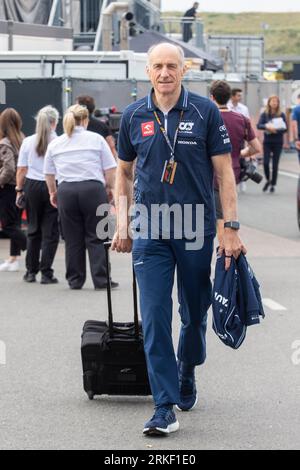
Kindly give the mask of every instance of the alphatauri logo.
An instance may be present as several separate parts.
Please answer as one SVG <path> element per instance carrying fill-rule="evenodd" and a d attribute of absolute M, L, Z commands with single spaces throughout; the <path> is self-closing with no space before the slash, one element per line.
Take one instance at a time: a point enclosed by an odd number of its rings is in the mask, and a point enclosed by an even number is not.
<path fill-rule="evenodd" d="M 190 133 L 193 129 L 195 123 L 193 122 L 181 122 L 179 126 L 179 130 L 182 132 Z"/>
<path fill-rule="evenodd" d="M 225 307 L 228 307 L 228 299 L 227 299 L 221 295 L 216 292 L 215 291 L 214 297 L 215 295 L 215 300 L 221 304 Z"/>
<path fill-rule="evenodd" d="M 153 136 L 154 134 L 154 121 L 152 121 L 150 122 L 143 123 L 141 124 L 142 132 L 142 136 L 145 137 Z"/>

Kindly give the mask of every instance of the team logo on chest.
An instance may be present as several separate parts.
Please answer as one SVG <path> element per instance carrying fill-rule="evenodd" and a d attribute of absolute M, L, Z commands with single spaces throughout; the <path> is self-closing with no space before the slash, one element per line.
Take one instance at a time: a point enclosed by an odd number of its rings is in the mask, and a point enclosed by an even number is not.
<path fill-rule="evenodd" d="M 153 136 L 155 132 L 154 121 L 150 121 L 150 122 L 143 123 L 141 124 L 142 132 L 142 136 L 145 137 Z"/>
<path fill-rule="evenodd" d="M 184 122 L 180 122 L 179 126 L 179 130 L 181 133 L 190 134 L 192 133 L 195 123 L 190 121 L 182 121 Z"/>

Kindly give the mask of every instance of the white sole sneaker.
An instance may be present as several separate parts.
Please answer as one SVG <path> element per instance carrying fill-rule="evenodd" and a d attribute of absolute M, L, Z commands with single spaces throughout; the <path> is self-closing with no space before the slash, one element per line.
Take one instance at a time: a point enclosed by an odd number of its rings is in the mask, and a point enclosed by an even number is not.
<path fill-rule="evenodd" d="M 0 265 L 0 272 L 15 272 L 19 271 L 20 268 L 19 263 L 18 261 L 10 262 L 6 261 Z"/>
<path fill-rule="evenodd" d="M 20 268 L 19 270 L 19 266 L 15 266 L 17 267 L 10 267 L 6 270 L 9 272 L 19 272 Z"/>
<path fill-rule="evenodd" d="M 168 426 L 167 428 L 161 428 L 157 427 L 151 428 L 144 428 L 143 433 L 145 435 L 156 435 L 158 436 L 170 434 L 170 433 L 175 432 L 179 429 L 179 423 L 177 420 L 176 422 L 169 425 Z"/>
<path fill-rule="evenodd" d="M 194 405 L 190 408 L 187 410 L 185 410 L 181 409 L 176 403 L 175 407 L 178 411 L 185 412 L 187 412 L 193 410 L 196 406 L 198 402 L 198 395 L 196 395 L 196 399 Z"/>
<path fill-rule="evenodd" d="M 8 263 L 4 263 L 0 265 L 0 272 L 4 272 L 8 271 Z"/>

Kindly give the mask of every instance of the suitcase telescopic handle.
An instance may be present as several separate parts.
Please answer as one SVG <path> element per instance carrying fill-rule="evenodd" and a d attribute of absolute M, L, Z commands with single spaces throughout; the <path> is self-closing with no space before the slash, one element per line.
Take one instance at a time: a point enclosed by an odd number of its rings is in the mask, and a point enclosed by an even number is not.
<path fill-rule="evenodd" d="M 109 249 L 112 243 L 113 242 L 109 241 L 104 243 L 106 258 L 106 265 L 107 287 L 108 314 L 109 337 L 112 338 L 114 334 L 113 321 L 112 300 L 111 291 L 110 263 L 109 262 Z M 133 283 L 133 296 L 134 318 L 135 336 L 138 340 L 139 336 L 139 323 L 138 312 L 137 291 L 137 287 L 136 278 L 133 265 L 132 263 Z"/>

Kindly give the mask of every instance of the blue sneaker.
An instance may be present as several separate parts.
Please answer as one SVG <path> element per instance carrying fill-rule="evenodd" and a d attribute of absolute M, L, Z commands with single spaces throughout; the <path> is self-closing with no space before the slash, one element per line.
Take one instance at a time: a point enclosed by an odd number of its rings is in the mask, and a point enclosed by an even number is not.
<path fill-rule="evenodd" d="M 189 411 L 193 409 L 196 405 L 198 400 L 195 379 L 195 366 L 189 366 L 185 365 L 182 361 L 178 361 L 179 386 L 180 394 L 180 402 L 176 406 L 177 409 L 181 411 Z"/>
<path fill-rule="evenodd" d="M 155 413 L 151 419 L 145 425 L 143 432 L 144 435 L 157 436 L 167 435 L 168 434 L 177 431 L 179 428 L 179 424 L 174 413 L 172 405 L 162 405 L 155 408 Z"/>

